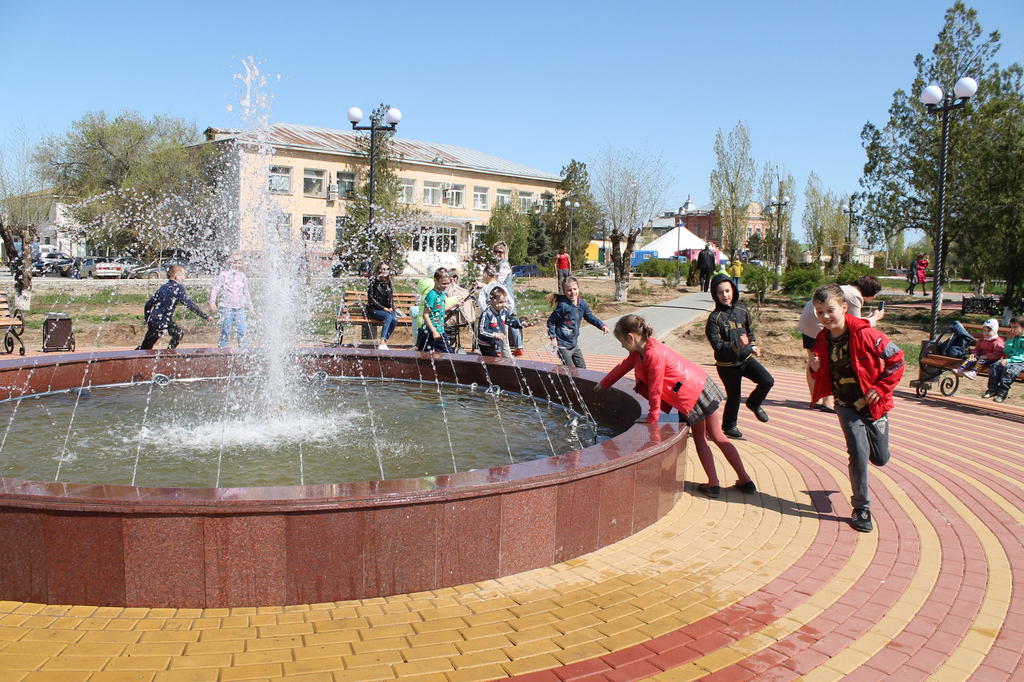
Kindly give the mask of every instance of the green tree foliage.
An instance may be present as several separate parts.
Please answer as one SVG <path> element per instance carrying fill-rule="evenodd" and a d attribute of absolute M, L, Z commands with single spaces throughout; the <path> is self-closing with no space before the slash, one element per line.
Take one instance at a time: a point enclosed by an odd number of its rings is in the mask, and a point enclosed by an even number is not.
<path fill-rule="evenodd" d="M 750 139 L 749 128 L 742 122 L 738 122 L 726 138 L 721 130 L 717 131 L 714 146 L 716 165 L 710 176 L 711 197 L 722 228 L 722 247 L 732 260 L 737 250 L 742 248 L 746 239 L 746 231 L 750 203 L 753 197 L 755 170 L 754 162 L 750 155 Z"/>
<path fill-rule="evenodd" d="M 941 120 L 917 101 L 918 94 L 925 85 L 938 84 L 948 91 L 964 75 L 978 80 L 978 92 L 968 105 L 950 116 L 945 230 L 948 241 L 947 272 L 958 271 L 980 282 L 995 276 L 1014 282 L 1007 290 L 1007 299 L 1019 300 L 1024 291 L 1020 262 L 1024 225 L 1019 212 L 1024 204 L 1024 186 L 1020 177 L 1021 100 L 1021 68 L 1017 63 L 1002 69 L 994 60 L 1000 46 L 999 32 L 983 33 L 976 11 L 957 1 L 946 11 L 943 25 L 930 55 L 918 54 L 914 60 L 916 75 L 908 90 L 894 91 L 886 123 L 881 126 L 868 122 L 860 133 L 867 158 L 861 183 L 866 196 L 865 226 L 871 236 L 895 248 L 894 234 L 913 227 L 933 236 L 937 209 L 937 190 Z"/>
<path fill-rule="evenodd" d="M 791 235 L 795 203 L 795 179 L 783 169 L 766 162 L 763 167 L 757 183 L 757 200 L 768 220 L 763 247 L 764 261 L 777 265 L 780 256 L 785 259 L 786 254 L 779 251 L 780 239 L 788 240 Z M 781 202 L 788 196 L 790 201 L 780 208 L 771 204 Z M 782 263 L 784 269 L 786 262 Z"/>
<path fill-rule="evenodd" d="M 791 268 L 784 273 L 782 283 L 782 288 L 785 293 L 800 296 L 810 296 L 820 286 L 830 279 L 823 274 L 815 262 L 804 267 Z"/>
<path fill-rule="evenodd" d="M 162 116 L 145 119 L 136 112 L 125 112 L 111 118 L 103 111 L 88 113 L 73 123 L 66 134 L 45 138 L 37 147 L 34 157 L 42 178 L 61 195 L 78 199 L 72 215 L 84 227 L 89 241 L 118 250 L 149 256 L 167 244 L 169 233 L 187 234 L 193 237 L 210 235 L 216 180 L 223 168 L 223 160 L 212 145 L 186 146 L 198 140 L 198 132 L 194 125 L 177 118 Z"/>
<path fill-rule="evenodd" d="M 812 259 L 817 261 L 825 258 L 835 269 L 839 266 L 846 240 L 847 224 L 847 215 L 842 211 L 843 199 L 823 187 L 817 175 L 812 170 L 805 188 L 805 206 L 803 214 L 803 227 L 809 243 Z"/>
<path fill-rule="evenodd" d="M 560 193 L 564 200 L 559 202 L 555 207 L 548 231 L 555 251 L 563 245 L 567 246 L 574 268 L 582 265 L 588 243 L 593 238 L 601 221 L 601 214 L 592 192 L 589 172 L 585 163 L 574 159 L 561 169 L 562 179 L 559 186 Z M 577 202 L 581 205 L 572 212 L 572 242 L 570 245 L 570 212 L 565 205 L 566 201 Z"/>
<path fill-rule="evenodd" d="M 21 259 L 18 246 L 33 243 L 37 238 L 36 227 L 46 214 L 52 203 L 52 194 L 44 191 L 37 176 L 33 171 L 31 160 L 31 151 L 25 143 L 26 135 L 24 130 L 18 130 L 7 147 L 11 151 L 6 154 L 0 146 L 0 236 L 3 242 L 4 253 L 15 277 L 15 307 L 28 311 L 31 303 L 31 258 Z"/>
<path fill-rule="evenodd" d="M 520 203 L 519 192 L 513 192 L 512 201 L 506 204 L 498 205 L 493 209 L 490 221 L 484 239 L 489 246 L 499 241 L 505 241 L 509 248 L 508 259 L 513 264 L 520 264 L 526 262 L 528 258 L 528 246 L 531 224 L 531 216 L 522 212 L 519 207 Z"/>
<path fill-rule="evenodd" d="M 547 266 L 553 259 L 557 251 L 551 241 L 551 226 L 554 221 L 551 213 L 536 213 L 529 216 L 530 227 L 527 240 L 527 261 Z"/>

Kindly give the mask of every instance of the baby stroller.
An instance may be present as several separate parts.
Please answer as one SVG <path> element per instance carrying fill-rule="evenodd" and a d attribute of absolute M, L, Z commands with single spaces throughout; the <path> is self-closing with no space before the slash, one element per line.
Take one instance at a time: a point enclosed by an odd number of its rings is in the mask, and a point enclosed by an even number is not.
<path fill-rule="evenodd" d="M 916 387 L 918 396 L 924 397 L 932 386 L 932 382 L 939 380 L 942 374 L 960 366 L 959 362 L 949 362 L 944 365 L 938 364 L 925 364 L 924 360 L 930 356 L 939 356 L 950 359 L 963 360 L 976 343 L 976 339 L 963 326 L 959 321 L 955 321 L 934 340 L 924 341 L 921 346 L 918 379 L 911 384 Z M 938 386 L 943 395 L 950 396 L 957 392 L 959 385 L 959 377 L 954 373 L 941 379 Z"/>

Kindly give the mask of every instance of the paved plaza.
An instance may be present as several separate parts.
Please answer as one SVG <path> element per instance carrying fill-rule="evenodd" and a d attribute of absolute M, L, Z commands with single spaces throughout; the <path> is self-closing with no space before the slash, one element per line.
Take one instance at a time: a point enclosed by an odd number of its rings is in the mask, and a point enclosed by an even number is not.
<path fill-rule="evenodd" d="M 807 410 L 804 376 L 780 371 L 766 406 L 772 422 L 763 425 L 741 415 L 746 439 L 736 442 L 761 492 L 750 497 L 727 489 L 720 499 L 708 500 L 693 489 L 702 478 L 691 445 L 676 507 L 660 521 L 621 542 L 564 563 L 495 580 L 434 591 L 358 601 L 273 607 L 216 609 L 121 608 L 0 602 L 0 682 L 152 680 L 221 681 L 278 678 L 321 680 L 481 680 L 509 677 L 525 680 L 746 679 L 1019 679 L 1024 636 L 1024 599 L 1014 587 L 1024 569 L 1023 409 L 967 399 L 917 398 L 905 389 L 897 391 L 892 431 L 893 459 L 886 467 L 871 470 L 876 532 L 862 535 L 849 528 L 849 487 L 843 441 L 835 416 Z M 590 368 L 608 369 L 617 359 L 590 355 Z"/>

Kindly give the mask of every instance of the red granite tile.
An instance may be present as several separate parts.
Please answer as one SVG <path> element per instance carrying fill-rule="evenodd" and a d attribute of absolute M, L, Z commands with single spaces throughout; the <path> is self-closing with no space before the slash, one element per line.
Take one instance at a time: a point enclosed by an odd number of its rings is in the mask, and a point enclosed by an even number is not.
<path fill-rule="evenodd" d="M 990 649 L 984 660 L 985 664 L 1010 673 L 1017 671 L 1021 664 L 1022 655 L 1020 651 L 1016 651 L 997 644 Z"/>
<path fill-rule="evenodd" d="M 640 644 L 603 655 L 599 658 L 615 669 L 637 661 L 650 659 L 655 655 L 653 651 L 647 648 L 645 644 Z"/>
<path fill-rule="evenodd" d="M 201 608 L 206 606 L 205 583 L 205 565 L 202 517 L 156 516 L 126 516 L 123 522 L 125 582 L 125 605 L 132 606 Z"/>
<path fill-rule="evenodd" d="M 790 658 L 790 659 L 783 664 L 787 667 L 802 675 L 805 674 L 818 667 L 830 659 L 830 656 L 812 648 L 802 650 L 797 656 Z"/>
<path fill-rule="evenodd" d="M 597 674 L 603 674 L 611 670 L 611 667 L 599 658 L 593 658 L 574 663 L 558 668 L 552 670 L 560 679 L 568 682 L 586 679 Z"/>
<path fill-rule="evenodd" d="M 46 557 L 47 603 L 63 604 L 118 605 L 125 603 L 125 581 L 123 559 L 122 521 L 120 517 L 99 514 L 65 513 L 49 513 L 43 520 Z"/>
<path fill-rule="evenodd" d="M 496 495 L 471 499 L 451 501 L 442 504 L 437 549 L 437 579 L 441 585 L 470 583 L 498 576 L 501 523 L 501 500 Z"/>
<path fill-rule="evenodd" d="M 647 661 L 663 670 L 668 670 L 700 657 L 702 653 L 687 646 L 675 648 L 652 657 Z"/>
<path fill-rule="evenodd" d="M 368 542 L 365 547 L 365 585 L 368 594 L 387 595 L 420 591 L 433 588 L 436 584 L 437 529 L 440 518 L 440 504 L 427 504 L 423 505 L 408 505 L 375 509 L 367 519 L 367 527 L 373 529 L 373 542 Z"/>
<path fill-rule="evenodd" d="M 661 471 L 659 489 L 658 516 L 660 518 L 669 512 L 674 506 L 679 496 L 684 475 L 686 471 L 686 463 L 685 452 L 678 455 L 670 451 L 660 455 L 661 465 Z"/>
<path fill-rule="evenodd" d="M 732 665 L 700 678 L 705 682 L 744 682 L 756 678 L 755 674 L 737 665 Z"/>
<path fill-rule="evenodd" d="M 557 486 L 556 561 L 563 561 L 592 551 L 598 547 L 598 535 L 601 485 L 600 476 L 593 476 L 568 482 Z"/>
<path fill-rule="evenodd" d="M 662 669 L 658 668 L 647 661 L 636 661 L 615 669 L 605 674 L 604 679 L 616 682 L 627 682 L 635 680 L 643 680 L 662 673 Z"/>
<path fill-rule="evenodd" d="M 633 534 L 633 512 L 636 474 L 634 466 L 628 466 L 602 475 L 600 485 L 600 504 L 598 532 L 598 545 L 604 546 L 618 541 Z"/>
<path fill-rule="evenodd" d="M 286 520 L 286 586 L 288 603 L 316 603 L 335 600 L 340 595 L 350 595 L 350 599 L 370 596 L 365 588 L 364 569 L 364 551 L 366 540 L 368 512 L 350 510 L 344 513 L 313 513 L 287 515 Z"/>
<path fill-rule="evenodd" d="M 286 551 L 285 520 L 283 515 L 254 515 L 204 517 L 204 529 L 207 607 L 276 604 L 285 604 Z"/>
<path fill-rule="evenodd" d="M 650 457 L 639 463 L 636 468 L 635 491 L 633 505 L 633 525 L 635 532 L 655 522 L 658 518 L 658 511 L 660 488 L 661 457 Z"/>
<path fill-rule="evenodd" d="M 42 519 L 40 514 L 12 509 L 0 509 L 0 536 L 3 548 L 3 559 L 0 563 L 0 595 L 7 599 L 40 603 L 47 602 L 47 584 L 46 555 Z"/>
<path fill-rule="evenodd" d="M 557 485 L 501 495 L 500 519 L 501 531 L 500 539 L 499 570 L 502 576 L 556 563 L 555 555 L 557 512 Z"/>

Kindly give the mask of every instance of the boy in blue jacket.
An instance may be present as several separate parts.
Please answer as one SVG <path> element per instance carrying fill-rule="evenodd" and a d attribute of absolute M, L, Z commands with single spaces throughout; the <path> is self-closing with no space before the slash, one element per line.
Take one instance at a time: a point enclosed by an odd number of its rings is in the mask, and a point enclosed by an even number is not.
<path fill-rule="evenodd" d="M 147 322 L 147 332 L 137 350 L 151 349 L 165 330 L 171 338 L 167 348 L 172 349 L 176 348 L 184 334 L 184 330 L 176 325 L 173 318 L 176 307 L 179 302 L 207 321 L 213 319 L 189 298 L 182 283 L 185 278 L 185 268 L 179 265 L 171 265 L 167 270 L 168 281 L 157 290 L 144 306 L 144 316 Z"/>
<path fill-rule="evenodd" d="M 547 330 L 550 341 L 565 366 L 586 367 L 583 354 L 578 345 L 578 340 L 583 320 L 602 330 L 606 334 L 610 332 L 607 326 L 593 314 L 588 304 L 580 298 L 578 281 L 575 277 L 569 276 L 563 280 L 562 294 L 550 297 L 556 305 L 547 322 Z"/>

